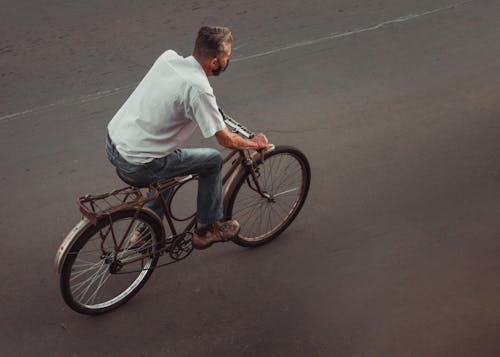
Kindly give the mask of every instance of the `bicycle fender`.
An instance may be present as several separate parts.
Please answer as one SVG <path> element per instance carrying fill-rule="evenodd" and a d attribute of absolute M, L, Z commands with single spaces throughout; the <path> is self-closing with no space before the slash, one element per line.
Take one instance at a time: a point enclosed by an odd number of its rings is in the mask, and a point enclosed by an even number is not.
<path fill-rule="evenodd" d="M 223 189 L 223 210 L 225 215 L 226 213 L 226 208 L 228 204 L 237 183 L 240 179 L 240 177 L 241 177 L 247 173 L 247 169 L 244 167 L 240 167 L 235 170 L 235 171 L 231 176 L 226 183 L 226 184 Z"/>
<path fill-rule="evenodd" d="M 55 270 L 59 275 L 61 272 L 62 266 L 65 259 L 67 255 L 74 243 L 81 235 L 92 223 L 88 219 L 84 217 L 78 222 L 66 236 L 60 246 L 56 254 L 54 265 Z"/>

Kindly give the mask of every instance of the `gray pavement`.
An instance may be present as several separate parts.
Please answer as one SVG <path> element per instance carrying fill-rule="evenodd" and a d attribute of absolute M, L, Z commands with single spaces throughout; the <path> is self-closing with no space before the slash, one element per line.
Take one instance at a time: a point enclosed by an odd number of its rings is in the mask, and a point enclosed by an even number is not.
<path fill-rule="evenodd" d="M 489 0 L 455 2 L 422 0 L 270 2 L 258 1 L 116 1 L 51 2 L 3 1 L 0 28 L 0 196 L 4 199 L 0 209 L 2 270 L 0 341 L 4 355 L 102 356 L 499 356 L 500 327 L 500 222 L 500 2 Z M 253 251 L 227 243 L 193 255 L 186 261 L 156 271 L 143 290 L 121 309 L 99 317 L 80 316 L 63 303 L 52 264 L 57 247 L 79 217 L 75 199 L 82 194 L 104 192 L 121 185 L 103 154 L 105 126 L 157 56 L 168 47 L 189 55 L 197 28 L 204 24 L 226 24 L 233 29 L 235 40 L 232 63 L 227 73 L 212 82 L 221 107 L 251 128 L 266 132 L 273 143 L 299 146 L 311 161 L 313 179 L 309 198 L 297 220 L 277 241 Z M 189 145 L 217 146 L 196 136 Z"/>

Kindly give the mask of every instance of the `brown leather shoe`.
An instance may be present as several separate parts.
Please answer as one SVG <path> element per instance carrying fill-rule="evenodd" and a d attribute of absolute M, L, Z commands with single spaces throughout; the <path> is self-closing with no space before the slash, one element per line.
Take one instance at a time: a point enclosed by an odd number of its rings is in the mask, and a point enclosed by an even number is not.
<path fill-rule="evenodd" d="M 127 250 L 137 250 L 140 252 L 149 248 L 151 248 L 151 233 L 150 229 L 148 229 L 144 223 L 140 223 L 133 232 L 129 240 Z"/>
<path fill-rule="evenodd" d="M 199 228 L 195 230 L 193 238 L 193 246 L 197 249 L 204 249 L 210 247 L 213 243 L 220 242 L 224 242 L 231 239 L 237 235 L 240 230 L 240 226 L 238 222 L 234 220 L 230 220 L 223 222 L 218 222 Z"/>

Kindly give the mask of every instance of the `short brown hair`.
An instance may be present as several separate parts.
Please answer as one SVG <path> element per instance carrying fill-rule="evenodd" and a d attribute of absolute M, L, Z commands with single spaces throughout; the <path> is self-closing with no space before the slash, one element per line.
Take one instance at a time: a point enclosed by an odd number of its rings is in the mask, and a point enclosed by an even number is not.
<path fill-rule="evenodd" d="M 212 26 L 204 26 L 199 29 L 195 44 L 194 55 L 201 58 L 214 58 L 225 51 L 225 45 L 228 43 L 232 43 L 233 38 L 230 29 L 226 27 Z"/>

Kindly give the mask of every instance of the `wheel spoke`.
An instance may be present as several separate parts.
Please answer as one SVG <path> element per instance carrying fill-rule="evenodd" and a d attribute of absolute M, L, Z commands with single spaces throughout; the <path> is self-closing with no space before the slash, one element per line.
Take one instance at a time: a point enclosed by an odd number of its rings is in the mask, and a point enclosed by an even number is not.
<path fill-rule="evenodd" d="M 239 210 L 233 213 L 235 214 L 235 215 L 239 213 L 259 205 L 261 205 L 261 202 L 258 202 L 251 205 L 248 205 Z"/>
<path fill-rule="evenodd" d="M 79 270 L 71 277 L 71 281 L 72 281 L 78 278 L 88 272 L 96 269 L 97 266 L 98 270 L 102 265 L 102 263 L 98 267 L 98 264 L 96 263 L 90 266 L 86 269 Z"/>
<path fill-rule="evenodd" d="M 296 187 L 291 189 L 290 189 L 273 195 L 274 198 L 284 195 L 289 194 L 289 193 L 297 191 L 300 188 Z"/>
<path fill-rule="evenodd" d="M 86 286 L 87 287 L 82 290 L 81 290 L 80 294 L 75 297 L 77 301 L 81 302 L 88 291 L 98 277 L 106 272 L 106 269 L 100 270 L 103 268 L 104 264 L 100 266 L 99 266 L 96 272 L 96 273 L 80 283 L 75 285 L 76 290 L 74 291 L 76 292 L 78 291 L 80 287 Z"/>
<path fill-rule="evenodd" d="M 104 284 L 109 278 L 110 276 L 109 272 L 105 271 L 109 274 L 102 274 L 98 285 L 93 294 L 88 299 L 86 304 L 90 304 L 88 303 L 94 304 L 95 302 L 95 300 L 99 291 Z M 104 276 L 106 276 L 105 280 L 104 277 Z"/>

